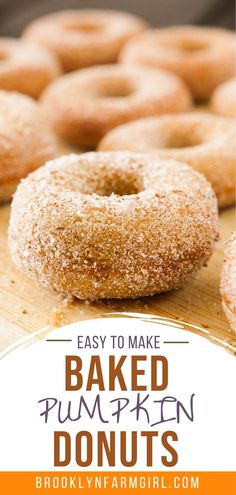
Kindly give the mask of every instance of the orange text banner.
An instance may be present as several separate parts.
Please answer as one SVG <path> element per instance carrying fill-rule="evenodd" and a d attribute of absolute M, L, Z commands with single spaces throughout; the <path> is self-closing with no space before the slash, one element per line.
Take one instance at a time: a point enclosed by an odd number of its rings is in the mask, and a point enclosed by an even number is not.
<path fill-rule="evenodd" d="M 30 495 L 44 495 L 52 493 L 57 494 L 76 494 L 80 493 L 88 495 L 93 495 L 106 493 L 109 495 L 113 493 L 117 495 L 124 494 L 141 493 L 156 494 L 162 492 L 167 495 L 173 493 L 180 495 L 184 494 L 195 493 L 199 495 L 213 495 L 221 494 L 233 495 L 236 484 L 236 473 L 228 472 L 117 472 L 113 472 L 108 472 L 4 472 L 0 472 L 0 493 L 6 495 L 19 494 Z"/>

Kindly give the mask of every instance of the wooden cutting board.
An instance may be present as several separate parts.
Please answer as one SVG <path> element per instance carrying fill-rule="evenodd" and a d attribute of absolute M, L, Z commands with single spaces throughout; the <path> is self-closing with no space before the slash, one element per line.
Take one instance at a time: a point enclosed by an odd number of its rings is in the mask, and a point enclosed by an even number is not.
<path fill-rule="evenodd" d="M 69 300 L 54 291 L 42 288 L 22 274 L 15 268 L 10 258 L 7 243 L 7 230 L 10 206 L 0 207 L 0 351 L 15 343 L 21 338 L 37 330 L 47 327 L 51 328 L 76 321 L 104 316 L 110 313 L 125 312 L 153 314 L 163 318 L 162 322 L 170 318 L 186 329 L 190 323 L 192 331 L 201 331 L 191 325 L 201 327 L 204 331 L 203 335 L 212 339 L 217 343 L 223 343 L 226 349 L 236 353 L 236 337 L 231 332 L 222 308 L 219 290 L 220 276 L 223 257 L 223 246 L 230 233 L 235 227 L 234 209 L 226 209 L 220 214 L 221 228 L 221 238 L 207 268 L 203 268 L 198 274 L 181 289 L 154 297 L 131 301 L 131 300 L 99 302 L 92 303 Z"/>

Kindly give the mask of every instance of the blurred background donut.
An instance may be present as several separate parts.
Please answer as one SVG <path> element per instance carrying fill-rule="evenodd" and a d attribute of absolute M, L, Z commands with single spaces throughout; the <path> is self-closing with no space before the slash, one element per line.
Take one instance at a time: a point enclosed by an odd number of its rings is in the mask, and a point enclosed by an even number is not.
<path fill-rule="evenodd" d="M 44 47 L 38 46 L 16 38 L 0 37 L 0 90 L 15 91 L 25 94 L 34 98 L 38 98 L 41 93 L 46 86 L 59 76 L 60 72 L 59 64 L 56 57 Z"/>
<path fill-rule="evenodd" d="M 219 206 L 223 207 L 235 204 L 235 126 L 233 120 L 200 112 L 190 112 L 173 115 L 166 115 L 138 120 L 115 128 L 107 134 L 99 144 L 99 150 L 106 151 L 122 150 L 153 154 L 163 159 L 172 159 L 186 163 L 205 175 L 212 185 L 217 197 Z"/>
<path fill-rule="evenodd" d="M 50 49 L 58 58 L 64 71 L 70 71 L 99 64 L 110 63 L 116 62 L 120 52 L 123 47 L 131 38 L 147 29 L 148 24 L 136 16 L 123 12 L 98 9 L 74 9 L 69 10 L 64 10 L 45 16 L 40 17 L 28 25 L 23 33 L 23 38 L 32 42 L 35 42 Z"/>
<path fill-rule="evenodd" d="M 95 147 L 104 135 L 113 128 L 123 123 L 143 117 L 184 111 L 191 108 L 191 96 L 183 81 L 173 74 L 161 70 L 114 64 L 109 65 L 97 66 L 71 72 L 59 78 L 46 89 L 41 98 L 49 120 L 56 134 L 61 138 L 73 144 L 91 148 Z"/>
<path fill-rule="evenodd" d="M 45 114 L 39 104 L 29 97 L 16 92 L 0 91 L 0 204 L 9 200 L 14 192 L 19 181 L 28 174 L 44 164 L 48 160 L 53 158 L 59 154 L 59 150 L 57 142 L 45 118 Z"/>
<path fill-rule="evenodd" d="M 235 34 L 231 31 L 220 28 L 189 25 L 183 25 L 181 26 L 173 26 L 162 29 L 152 29 L 133 38 L 125 45 L 121 52 L 119 59 L 121 63 L 130 64 L 139 64 L 150 67 L 159 68 L 170 71 L 182 78 L 188 86 L 197 101 L 201 101 L 208 100 L 212 93 L 218 85 L 223 83 L 235 75 Z"/>
<path fill-rule="evenodd" d="M 210 102 L 212 111 L 220 115 L 223 115 L 227 117 L 236 117 L 236 78 L 233 78 L 218 86 L 213 93 L 211 97 L 211 101 Z"/>

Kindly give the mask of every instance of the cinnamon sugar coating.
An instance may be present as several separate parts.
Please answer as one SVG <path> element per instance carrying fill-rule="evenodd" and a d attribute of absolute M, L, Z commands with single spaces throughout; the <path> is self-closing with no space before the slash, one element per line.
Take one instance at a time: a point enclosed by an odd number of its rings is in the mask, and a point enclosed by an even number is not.
<path fill-rule="evenodd" d="M 43 285 L 83 299 L 140 297 L 152 295 L 179 287 L 189 276 L 206 263 L 214 248 L 218 235 L 218 219 L 216 199 L 211 187 L 203 176 L 186 165 L 170 160 L 160 160 L 153 156 L 131 153 L 91 153 L 65 156 L 50 162 L 24 179 L 18 187 L 12 205 L 9 230 L 9 245 L 13 261 L 20 269 Z"/>

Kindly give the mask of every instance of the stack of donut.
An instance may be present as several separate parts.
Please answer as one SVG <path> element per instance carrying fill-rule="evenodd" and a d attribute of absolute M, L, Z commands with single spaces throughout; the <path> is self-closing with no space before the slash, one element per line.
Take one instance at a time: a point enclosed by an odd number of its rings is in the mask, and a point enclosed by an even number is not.
<path fill-rule="evenodd" d="M 19 181 L 24 178 L 18 187 L 12 203 L 9 233 L 9 245 L 13 259 L 18 267 L 45 286 L 68 293 L 82 299 L 141 297 L 175 289 L 205 263 L 212 253 L 218 236 L 218 207 L 233 205 L 235 196 L 235 147 L 233 118 L 236 106 L 235 85 L 235 36 L 229 31 L 221 29 L 187 26 L 151 30 L 145 21 L 133 15 L 114 11 L 78 10 L 54 13 L 34 21 L 25 30 L 21 39 L 0 39 L 0 202 L 9 200 Z M 61 156 L 58 140 L 84 149 L 85 153 Z M 196 112 L 193 102 L 206 102 L 208 112 Z M 222 290 L 224 298 L 228 278 L 224 275 Z"/>

